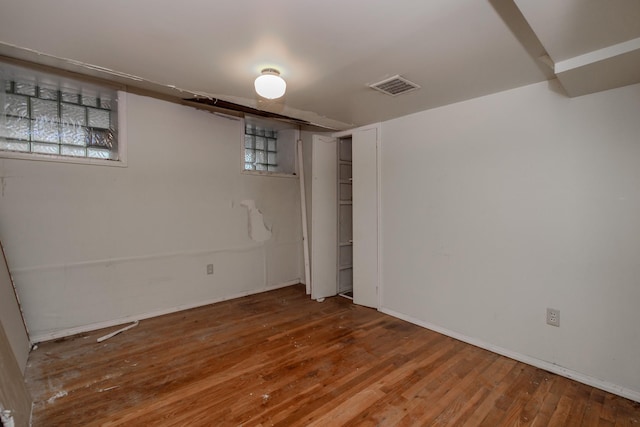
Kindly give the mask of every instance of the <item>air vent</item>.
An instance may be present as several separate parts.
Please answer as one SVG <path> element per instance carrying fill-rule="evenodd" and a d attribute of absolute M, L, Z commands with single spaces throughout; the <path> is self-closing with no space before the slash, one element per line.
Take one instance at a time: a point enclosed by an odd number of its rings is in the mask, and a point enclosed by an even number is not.
<path fill-rule="evenodd" d="M 398 75 L 397 75 L 379 82 L 369 85 L 371 88 L 391 96 L 395 96 L 415 90 L 419 89 L 420 86 Z"/>

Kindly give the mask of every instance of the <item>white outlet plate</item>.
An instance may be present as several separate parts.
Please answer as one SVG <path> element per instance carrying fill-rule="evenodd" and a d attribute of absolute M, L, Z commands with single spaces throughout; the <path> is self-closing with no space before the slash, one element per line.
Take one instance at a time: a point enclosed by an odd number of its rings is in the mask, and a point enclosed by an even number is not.
<path fill-rule="evenodd" d="M 207 267 L 207 275 L 212 275 L 214 272 L 214 268 L 213 264 L 208 264 Z"/>
<path fill-rule="evenodd" d="M 560 313 L 559 309 L 547 308 L 546 317 L 546 323 L 552 326 L 560 327 Z"/>

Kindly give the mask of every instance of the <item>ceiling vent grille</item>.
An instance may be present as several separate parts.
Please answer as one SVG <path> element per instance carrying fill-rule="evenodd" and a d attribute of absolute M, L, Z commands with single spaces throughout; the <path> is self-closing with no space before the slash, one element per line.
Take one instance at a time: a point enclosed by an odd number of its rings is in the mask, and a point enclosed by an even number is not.
<path fill-rule="evenodd" d="M 376 83 L 369 85 L 371 88 L 391 96 L 395 96 L 419 89 L 420 86 L 398 75 L 394 76 Z"/>

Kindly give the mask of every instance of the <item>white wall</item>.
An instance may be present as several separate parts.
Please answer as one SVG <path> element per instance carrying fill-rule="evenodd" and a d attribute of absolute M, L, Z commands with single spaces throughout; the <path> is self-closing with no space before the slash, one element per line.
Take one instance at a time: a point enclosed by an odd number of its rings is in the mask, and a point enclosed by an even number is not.
<path fill-rule="evenodd" d="M 312 152 L 313 146 L 312 142 L 314 134 L 318 135 L 318 134 L 322 135 L 326 133 L 318 132 L 303 131 L 299 134 L 302 141 L 303 163 L 305 178 L 304 186 L 305 190 L 305 195 L 307 223 L 307 233 L 309 253 L 309 257 L 311 258 L 312 230 L 312 206 L 311 202 L 312 198 L 312 179 L 313 175 L 312 164 Z M 309 260 L 310 268 L 314 268 L 311 264 L 311 259 Z"/>
<path fill-rule="evenodd" d="M 31 403 L 31 398 L 25 384 L 23 375 L 26 365 L 30 348 L 30 344 L 19 309 L 8 269 L 3 255 L 0 250 L 0 410 L 4 409 L 11 410 L 17 426 L 25 426 L 30 425 Z"/>
<path fill-rule="evenodd" d="M 0 233 L 24 308 L 27 324 L 34 340 L 61 335 L 95 326 L 197 305 L 299 281 L 301 245 L 298 179 L 255 176 L 241 173 L 242 122 L 158 100 L 127 94 L 128 168 L 0 159 L 0 174 L 4 182 L 0 205 Z M 248 236 L 248 213 L 239 203 L 246 199 L 254 200 L 274 234 L 265 244 L 251 241 Z M 214 263 L 214 275 L 206 276 L 207 263 Z"/>
<path fill-rule="evenodd" d="M 431 325 L 507 351 L 555 364 L 622 390 L 628 396 L 640 398 L 640 127 L 640 84 L 572 99 L 561 94 L 556 82 L 545 82 L 392 120 L 382 124 L 382 308 L 423 324 Z M 545 325 L 546 307 L 560 309 L 560 328 Z"/>
<path fill-rule="evenodd" d="M 31 345 L 24 324 L 7 265 L 2 251 L 0 251 L 0 322 L 7 336 L 7 343 L 2 343 L 2 345 L 9 345 L 17 363 L 21 371 L 24 373 Z"/>
<path fill-rule="evenodd" d="M 31 397 L 25 383 L 21 369 L 12 350 L 3 324 L 0 321 L 0 410 L 10 410 L 16 426 L 30 426 L 32 402 Z"/>

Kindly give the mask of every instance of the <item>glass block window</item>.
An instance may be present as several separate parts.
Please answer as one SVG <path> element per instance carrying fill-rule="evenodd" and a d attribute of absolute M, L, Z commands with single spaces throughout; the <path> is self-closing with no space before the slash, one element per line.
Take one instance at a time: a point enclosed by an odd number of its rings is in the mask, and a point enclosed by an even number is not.
<path fill-rule="evenodd" d="M 8 78 L 0 76 L 0 151 L 81 158 L 112 160 L 118 160 L 117 119 L 117 92 L 113 90 L 83 87 L 82 82 L 75 85 L 58 86 L 35 81 L 22 81 L 14 76 Z"/>
<path fill-rule="evenodd" d="M 244 148 L 244 170 L 272 172 L 278 172 L 277 153 L 277 138 L 278 132 L 275 130 L 249 123 L 245 123 Z"/>

